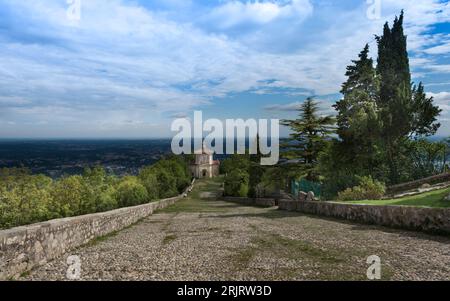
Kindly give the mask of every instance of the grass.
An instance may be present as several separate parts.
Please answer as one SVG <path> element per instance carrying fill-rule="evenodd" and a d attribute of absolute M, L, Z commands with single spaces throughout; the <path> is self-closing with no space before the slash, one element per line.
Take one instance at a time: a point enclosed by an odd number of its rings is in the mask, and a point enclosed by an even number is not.
<path fill-rule="evenodd" d="M 279 255 L 292 260 L 300 258 L 310 258 L 318 262 L 328 264 L 334 264 L 344 262 L 342 254 L 333 250 L 323 250 L 314 246 L 307 242 L 287 238 L 277 234 L 270 234 L 268 233 L 254 241 L 262 250 L 267 250 L 274 249 Z"/>
<path fill-rule="evenodd" d="M 177 239 L 177 236 L 173 234 L 169 235 L 168 235 L 164 238 L 163 243 L 163 245 L 165 245 L 169 244 Z"/>
<path fill-rule="evenodd" d="M 370 255 L 368 251 L 361 253 L 357 250 L 349 250 L 330 248 L 319 248 L 310 242 L 288 238 L 278 234 L 268 233 L 260 231 L 259 236 L 252 239 L 251 244 L 238 250 L 233 250 L 234 254 L 229 257 L 235 268 L 242 271 L 253 269 L 252 262 L 258 257 L 263 257 L 278 258 L 282 261 L 292 262 L 292 266 L 278 267 L 277 273 L 274 277 L 282 279 L 294 279 L 296 278 L 314 280 L 367 280 L 365 260 L 359 266 L 357 259 L 366 258 Z M 383 265 L 383 272 L 382 276 L 383 280 L 390 280 L 393 275 L 392 270 L 388 265 Z M 302 274 L 306 265 L 311 269 L 306 275 Z M 258 265 L 258 260 L 256 260 L 256 265 Z"/>
<path fill-rule="evenodd" d="M 181 213 L 179 212 L 188 213 L 219 213 L 226 212 L 229 208 L 224 207 L 219 205 L 216 199 L 203 198 L 201 197 L 202 193 L 213 192 L 219 191 L 223 182 L 223 177 L 218 177 L 213 179 L 206 179 L 198 180 L 195 185 L 194 189 L 188 197 L 184 199 L 179 201 L 173 205 L 159 211 L 157 213 Z"/>
<path fill-rule="evenodd" d="M 413 196 L 409 196 L 402 198 L 398 199 L 382 200 L 377 200 L 369 201 L 371 200 L 360 201 L 356 201 L 344 202 L 347 204 L 380 205 L 405 206 L 423 207 L 438 208 L 450 208 L 450 201 L 444 201 L 445 197 L 450 194 L 450 188 L 446 189 L 438 190 Z"/>

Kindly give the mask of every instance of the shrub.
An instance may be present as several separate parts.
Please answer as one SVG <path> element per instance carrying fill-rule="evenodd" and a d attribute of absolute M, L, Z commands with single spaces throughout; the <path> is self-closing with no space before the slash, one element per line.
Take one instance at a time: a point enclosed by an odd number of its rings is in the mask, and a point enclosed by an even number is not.
<path fill-rule="evenodd" d="M 115 188 L 111 186 L 104 191 L 103 191 L 98 195 L 96 205 L 96 212 L 104 212 L 116 209 L 119 206 L 116 198 L 117 192 Z"/>
<path fill-rule="evenodd" d="M 162 199 L 176 196 L 178 193 L 176 179 L 166 170 L 160 167 L 159 167 L 155 169 L 158 183 L 159 197 L 159 198 L 163 198 Z"/>
<path fill-rule="evenodd" d="M 158 182 L 157 177 L 152 167 L 146 167 L 141 170 L 139 175 L 139 179 L 142 184 L 146 189 L 148 194 L 148 199 L 153 200 L 157 199 L 159 195 Z"/>
<path fill-rule="evenodd" d="M 122 181 L 117 188 L 116 195 L 116 199 L 119 207 L 126 207 L 139 205 L 148 202 L 149 200 L 148 194 L 146 188 L 139 182 L 137 178 L 133 177 L 125 177 Z"/>
<path fill-rule="evenodd" d="M 167 159 L 160 161 L 153 166 L 156 169 L 161 169 L 169 173 L 169 175 L 174 179 L 175 187 L 175 191 L 173 186 L 172 179 L 163 178 L 163 180 L 167 182 L 162 185 L 169 185 L 170 193 L 165 193 L 162 191 L 159 192 L 164 196 L 161 197 L 171 197 L 183 192 L 185 188 L 189 186 L 191 180 L 190 173 L 188 173 L 188 166 L 186 162 L 183 157 L 177 156 L 179 157 L 174 156 Z M 161 177 L 166 177 L 163 175 L 158 175 Z"/>
<path fill-rule="evenodd" d="M 226 176 L 225 181 L 225 195 L 229 196 L 242 197 L 247 197 L 249 188 L 249 175 L 246 171 L 237 169 L 232 171 Z"/>
<path fill-rule="evenodd" d="M 120 180 L 113 176 L 108 176 L 103 167 L 87 168 L 82 175 L 65 177 L 55 181 L 43 175 L 32 175 L 30 170 L 25 168 L 0 168 L 0 228 L 8 228 L 53 219 L 106 211 L 118 208 L 143 204 L 156 199 L 176 196 L 190 184 L 190 179 L 185 158 L 178 156 L 162 160 L 152 166 L 144 168 L 137 177 L 127 177 Z M 239 192 L 245 194 L 245 186 Z"/>
<path fill-rule="evenodd" d="M 52 187 L 51 192 L 51 201 L 50 210 L 54 218 L 67 217 L 82 214 L 81 209 L 86 196 L 83 178 L 80 176 L 72 176 L 70 177 L 64 178 L 56 182 L 56 184 Z"/>
<path fill-rule="evenodd" d="M 381 199 L 384 195 L 386 191 L 386 186 L 382 183 L 376 180 L 373 180 L 372 177 L 362 177 L 360 181 L 360 185 L 352 188 L 349 188 L 339 193 L 338 199 L 341 201 L 366 200 L 376 200 Z"/>

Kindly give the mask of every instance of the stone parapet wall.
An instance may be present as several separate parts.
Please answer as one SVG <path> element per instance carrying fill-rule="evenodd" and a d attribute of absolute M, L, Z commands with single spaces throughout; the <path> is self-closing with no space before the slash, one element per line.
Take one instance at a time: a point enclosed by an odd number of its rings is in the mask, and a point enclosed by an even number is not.
<path fill-rule="evenodd" d="M 273 198 L 259 198 L 253 199 L 255 198 L 235 197 L 222 197 L 223 202 L 224 201 L 231 202 L 241 204 L 247 206 L 269 207 L 279 206 L 278 205 L 278 200 L 277 200 Z"/>
<path fill-rule="evenodd" d="M 414 181 L 393 186 L 388 187 L 387 189 L 387 193 L 389 194 L 393 194 L 419 188 L 423 185 L 426 184 L 430 184 L 430 185 L 448 182 L 450 183 L 450 172 L 442 174 Z"/>
<path fill-rule="evenodd" d="M 361 205 L 356 205 L 327 202 L 302 202 L 286 200 L 279 201 L 279 209 L 283 210 L 300 212 L 302 213 L 334 218 L 342 219 L 365 224 L 378 225 L 409 230 L 420 231 L 436 234 L 450 235 L 450 209 L 429 208 L 425 208 L 401 206 L 383 206 Z"/>
<path fill-rule="evenodd" d="M 123 229 L 137 222 L 142 219 L 151 215 L 157 210 L 165 208 L 175 203 L 193 189 L 191 185 L 183 195 L 143 205 L 119 209 L 107 212 L 61 219 L 0 231 L 0 280 L 4 280 L 18 278 L 21 274 L 60 256 L 76 248 L 84 245 L 95 239 Z"/>

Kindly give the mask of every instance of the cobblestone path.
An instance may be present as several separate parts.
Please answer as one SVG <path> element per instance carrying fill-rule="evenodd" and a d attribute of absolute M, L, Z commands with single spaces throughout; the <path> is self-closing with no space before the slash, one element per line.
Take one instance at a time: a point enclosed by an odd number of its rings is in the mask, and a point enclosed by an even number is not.
<path fill-rule="evenodd" d="M 118 233 L 97 240 L 33 271 L 21 279 L 28 280 L 64 280 L 67 272 L 67 256 L 78 255 L 81 259 L 81 280 L 304 280 L 365 280 L 368 267 L 367 258 L 371 255 L 378 255 L 382 261 L 382 275 L 384 280 L 450 280 L 450 238 L 351 223 L 280 211 L 275 208 L 254 208 L 218 201 L 215 196 L 220 187 L 219 181 L 198 181 L 195 191 L 190 197 L 163 211 L 159 212 L 135 225 Z"/>

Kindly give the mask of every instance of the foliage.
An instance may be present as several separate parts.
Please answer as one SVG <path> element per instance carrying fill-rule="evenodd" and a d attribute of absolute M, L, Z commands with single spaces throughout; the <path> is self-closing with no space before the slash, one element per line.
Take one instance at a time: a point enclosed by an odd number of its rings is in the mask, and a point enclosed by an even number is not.
<path fill-rule="evenodd" d="M 262 177 L 262 179 L 261 183 L 266 191 L 270 191 L 275 192 L 277 193 L 287 185 L 286 181 L 288 177 L 287 176 L 286 169 L 280 166 L 276 166 L 278 167 L 271 167 L 266 170 Z"/>
<path fill-rule="evenodd" d="M 229 196 L 240 197 L 245 197 L 248 195 L 249 175 L 245 170 L 235 169 L 225 176 L 225 195 Z"/>
<path fill-rule="evenodd" d="M 378 58 L 377 73 L 380 79 L 380 88 L 378 100 L 379 114 L 382 123 L 381 136 L 386 155 L 386 160 L 388 164 L 390 184 L 396 184 L 401 181 L 399 169 L 403 166 L 397 156 L 402 156 L 402 146 L 411 137 L 421 137 L 434 135 L 441 125 L 436 122 L 441 110 L 433 104 L 433 98 L 427 98 L 421 83 L 416 87 L 412 87 L 407 46 L 407 38 L 404 34 L 403 23 L 404 16 L 402 11 L 400 17 L 396 18 L 391 29 L 387 23 L 384 27 L 383 36 L 377 37 L 378 45 Z"/>
<path fill-rule="evenodd" d="M 228 158 L 222 161 L 221 164 L 220 168 L 221 174 L 225 174 L 225 175 L 231 172 L 236 169 L 243 170 L 248 170 L 250 166 L 250 159 L 248 155 L 241 155 L 235 154 L 233 155 L 232 155 Z"/>
<path fill-rule="evenodd" d="M 139 175 L 139 179 L 142 184 L 146 189 L 148 196 L 149 200 L 154 200 L 158 198 L 159 196 L 159 189 L 158 180 L 153 168 L 151 167 L 145 167 L 140 171 Z"/>
<path fill-rule="evenodd" d="M 102 167 L 86 168 L 82 175 L 68 176 L 55 181 L 43 175 L 32 175 L 28 169 L 22 168 L 0 169 L 0 228 L 6 228 L 39 222 L 55 218 L 61 218 L 111 210 L 122 207 L 143 204 L 156 199 L 176 196 L 188 186 L 190 182 L 186 161 L 179 157 L 170 157 L 152 166 L 143 168 L 138 177 L 129 176 L 121 179 L 108 175 Z"/>
<path fill-rule="evenodd" d="M 283 144 L 283 156 L 289 159 L 300 159 L 302 164 L 302 169 L 307 171 L 309 177 L 312 177 L 314 170 L 318 163 L 318 159 L 320 154 L 327 146 L 330 136 L 333 132 L 335 121 L 333 117 L 329 116 L 321 116 L 319 113 L 319 105 L 314 99 L 309 98 L 298 108 L 299 118 L 294 120 L 283 120 L 282 124 L 289 127 L 291 129 L 292 133 L 287 143 Z"/>
<path fill-rule="evenodd" d="M 416 141 L 409 141 L 408 144 L 409 157 L 411 162 L 407 165 L 411 167 L 411 173 L 413 173 L 416 179 L 419 179 L 427 177 L 431 175 L 439 174 L 445 172 L 446 164 L 446 144 L 442 142 L 431 142 L 424 139 L 420 139 Z"/>
<path fill-rule="evenodd" d="M 408 196 L 401 198 L 397 199 L 383 200 L 374 200 L 354 201 L 346 202 L 352 204 L 376 205 L 387 206 L 385 205 L 400 206 L 412 206 L 421 207 L 444 208 L 450 208 L 450 202 L 444 200 L 446 196 L 450 195 L 450 189 L 446 188 L 448 189 L 438 190 L 412 196 Z"/>
<path fill-rule="evenodd" d="M 349 188 L 344 191 L 339 193 L 338 198 L 341 201 L 369 200 L 374 200 L 381 199 L 384 195 L 386 191 L 386 186 L 382 183 L 378 181 L 374 180 L 370 177 L 361 177 L 359 185 L 352 188 Z"/>
<path fill-rule="evenodd" d="M 323 190 L 326 198 L 334 198 L 338 192 L 357 185 L 359 177 L 371 177 L 379 181 L 392 185 L 434 175 L 445 171 L 446 161 L 443 143 L 435 143 L 425 140 L 427 136 L 434 135 L 440 126 L 437 119 L 441 111 L 434 103 L 433 98 L 427 97 L 422 82 L 417 85 L 412 84 L 407 47 L 407 39 L 403 31 L 403 11 L 401 16 L 396 18 L 392 28 L 386 23 L 383 34 L 377 38 L 378 46 L 378 57 L 377 66 L 373 67 L 373 61 L 369 56 L 369 45 L 365 46 L 358 59 L 347 67 L 347 80 L 342 87 L 343 98 L 334 105 L 338 113 L 337 120 L 339 138 L 334 140 L 331 144 L 320 156 L 318 169 L 324 180 Z"/>
<path fill-rule="evenodd" d="M 49 178 L 42 176 L 31 176 L 28 172 L 24 173 L 19 170 L 12 170 L 10 171 L 2 170 L 0 178 L 2 179 L 0 182 L 0 227 L 12 227 L 17 225 L 38 222 L 47 219 L 50 215 L 48 209 L 50 201 L 49 188 L 52 182 Z M 7 177 L 3 177 L 5 173 L 9 173 Z"/>
<path fill-rule="evenodd" d="M 339 143 L 341 149 L 345 149 L 345 152 L 340 152 L 339 156 L 340 160 L 346 160 L 356 170 L 360 169 L 367 170 L 368 173 L 373 173 L 375 167 L 380 165 L 378 159 L 380 150 L 379 147 L 381 122 L 378 112 L 377 95 L 379 84 L 373 65 L 373 60 L 368 57 L 369 51 L 369 47 L 367 44 L 359 56 L 359 60 L 353 61 L 353 65 L 348 66 L 346 75 L 348 79 L 344 84 L 341 92 L 344 96 L 342 100 L 338 101 L 334 107 L 338 111 L 337 122 L 338 127 L 337 132 L 341 140 L 334 143 Z"/>
<path fill-rule="evenodd" d="M 266 167 L 261 165 L 262 154 L 260 150 L 260 138 L 258 134 L 256 141 L 257 147 L 257 151 L 255 155 L 250 155 L 249 166 L 249 187 L 248 196 L 254 198 L 261 196 L 260 194 L 259 187 L 262 181 L 262 179 L 266 169 Z"/>
<path fill-rule="evenodd" d="M 120 207 L 126 207 L 140 205 L 145 203 L 149 201 L 148 193 L 145 187 L 139 182 L 137 178 L 133 177 L 125 177 L 120 183 L 117 188 L 116 194 L 116 198 L 118 203 Z"/>

